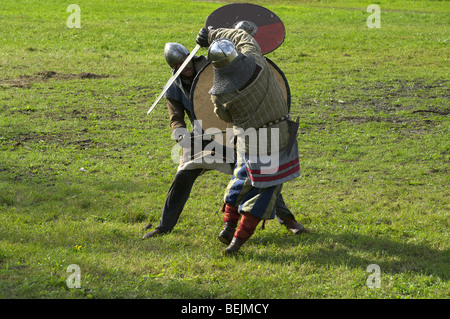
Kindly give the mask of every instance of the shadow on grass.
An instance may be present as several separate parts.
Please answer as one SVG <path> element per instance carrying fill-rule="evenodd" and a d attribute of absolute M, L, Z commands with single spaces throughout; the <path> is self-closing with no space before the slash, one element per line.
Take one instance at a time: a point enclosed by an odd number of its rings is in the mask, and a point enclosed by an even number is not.
<path fill-rule="evenodd" d="M 261 238 L 258 242 L 253 244 L 259 245 L 273 244 L 280 248 L 275 254 L 269 250 L 256 253 L 248 253 L 243 250 L 243 255 L 249 258 L 275 263 L 313 263 L 317 265 L 344 265 L 351 268 L 364 268 L 371 264 L 377 264 L 383 272 L 393 274 L 413 272 L 437 276 L 444 280 L 449 280 L 449 269 L 450 251 L 446 249 L 440 250 L 426 244 L 419 244 L 403 242 L 387 238 L 377 237 L 351 232 L 336 234 L 325 232 L 313 232 L 313 233 L 295 236 Z M 302 244 L 306 249 L 302 253 Z M 298 254 L 291 253 L 295 250 Z M 294 249 L 291 247 L 299 247 Z"/>

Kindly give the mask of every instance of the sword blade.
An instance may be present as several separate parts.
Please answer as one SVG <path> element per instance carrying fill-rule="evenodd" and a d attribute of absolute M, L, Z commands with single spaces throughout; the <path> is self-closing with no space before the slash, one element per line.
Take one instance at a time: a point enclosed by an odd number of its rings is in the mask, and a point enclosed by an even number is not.
<path fill-rule="evenodd" d="M 147 116 L 152 111 L 167 91 L 168 89 L 175 80 L 178 77 L 185 67 L 197 52 L 200 48 L 200 45 L 197 44 L 174 75 L 169 79 L 163 90 L 147 112 Z"/>

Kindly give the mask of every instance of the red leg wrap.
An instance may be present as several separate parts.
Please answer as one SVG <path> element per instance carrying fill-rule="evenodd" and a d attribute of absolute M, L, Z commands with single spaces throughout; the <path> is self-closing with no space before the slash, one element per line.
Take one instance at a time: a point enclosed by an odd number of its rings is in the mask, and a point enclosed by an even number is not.
<path fill-rule="evenodd" d="M 240 217 L 240 215 L 237 207 L 227 204 L 223 206 L 224 218 L 224 222 L 229 222 L 237 224 L 238 221 Z"/>
<path fill-rule="evenodd" d="M 261 219 L 248 213 L 243 213 L 242 216 L 240 224 L 238 228 L 235 233 L 234 237 L 238 237 L 241 241 L 246 242 L 253 234 L 257 226 L 261 220 Z"/>

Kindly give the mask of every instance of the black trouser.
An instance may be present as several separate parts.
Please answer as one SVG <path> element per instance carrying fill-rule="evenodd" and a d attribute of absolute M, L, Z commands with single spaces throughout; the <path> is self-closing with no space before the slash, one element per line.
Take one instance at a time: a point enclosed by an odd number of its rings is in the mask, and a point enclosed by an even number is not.
<path fill-rule="evenodd" d="M 176 173 L 173 181 L 167 195 L 159 225 L 157 228 L 163 233 L 172 231 L 176 224 L 183 209 L 185 204 L 189 198 L 192 187 L 196 179 L 204 169 L 195 169 L 193 170 L 180 170 Z"/>
<path fill-rule="evenodd" d="M 162 211 L 162 215 L 159 224 L 157 228 L 163 233 L 167 232 L 171 232 L 177 223 L 183 209 L 190 195 L 191 190 L 196 179 L 202 173 L 203 169 L 196 169 L 192 170 L 179 170 L 175 175 L 174 179 L 168 192 L 164 206 Z M 282 225 L 287 217 L 295 218 L 284 202 L 281 193 L 276 200 L 276 218 Z"/>

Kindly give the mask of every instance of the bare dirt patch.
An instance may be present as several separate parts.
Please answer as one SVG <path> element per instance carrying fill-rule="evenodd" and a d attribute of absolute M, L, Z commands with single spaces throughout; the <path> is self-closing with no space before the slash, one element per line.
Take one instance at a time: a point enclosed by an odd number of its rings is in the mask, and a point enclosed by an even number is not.
<path fill-rule="evenodd" d="M 110 77 L 107 75 L 101 75 L 93 73 L 88 72 L 84 72 L 76 74 L 70 74 L 60 73 L 53 71 L 40 71 L 33 75 L 21 75 L 16 78 L 0 81 L 0 86 L 12 87 L 25 88 L 29 88 L 33 83 L 40 82 L 44 82 L 50 79 L 61 80 L 88 79 L 97 79 Z"/>
<path fill-rule="evenodd" d="M 332 92 L 344 101 L 338 106 L 347 107 L 354 109 L 362 106 L 371 108 L 380 111 L 400 111 L 398 110 L 417 112 L 432 112 L 442 115 L 447 115 L 449 111 L 447 102 L 450 100 L 450 92 L 448 86 L 448 79 L 427 80 L 419 78 L 407 81 L 403 80 L 397 80 L 381 81 L 361 83 L 356 86 L 335 87 Z"/>

